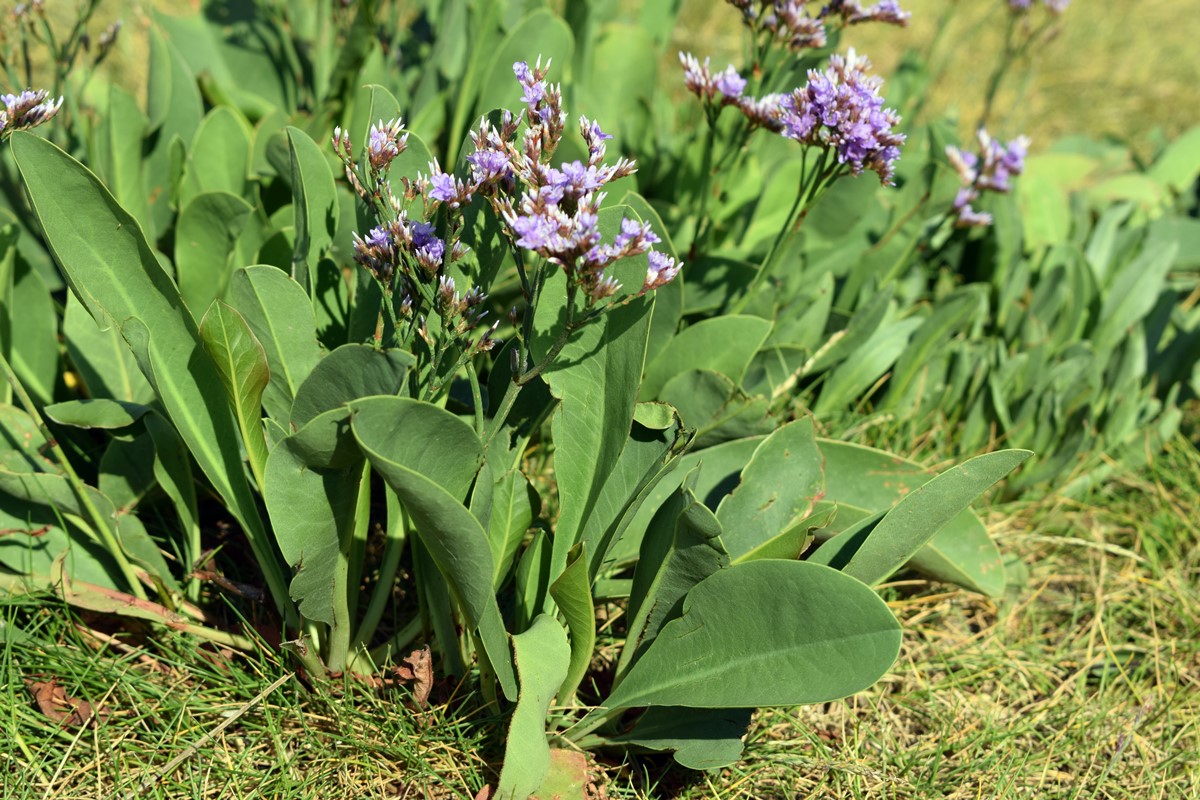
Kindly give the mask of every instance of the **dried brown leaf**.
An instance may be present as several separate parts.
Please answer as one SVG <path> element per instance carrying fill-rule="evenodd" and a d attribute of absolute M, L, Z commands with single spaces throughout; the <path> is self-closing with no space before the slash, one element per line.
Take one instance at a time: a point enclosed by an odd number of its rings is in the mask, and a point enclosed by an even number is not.
<path fill-rule="evenodd" d="M 51 720 L 69 726 L 82 726 L 94 719 L 98 722 L 103 722 L 109 715 L 108 709 L 101 707 L 97 712 L 89 702 L 68 696 L 55 677 L 45 681 L 25 680 L 26 686 L 33 696 L 41 712 Z"/>

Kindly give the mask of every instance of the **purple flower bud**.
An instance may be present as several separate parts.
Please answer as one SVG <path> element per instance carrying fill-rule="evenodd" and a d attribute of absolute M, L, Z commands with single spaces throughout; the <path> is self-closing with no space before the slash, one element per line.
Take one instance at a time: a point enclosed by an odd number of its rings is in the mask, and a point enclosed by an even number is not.
<path fill-rule="evenodd" d="M 56 115 L 61 107 L 64 98 L 50 101 L 47 90 L 24 90 L 19 95 L 7 94 L 0 95 L 0 101 L 5 106 L 0 111 L 0 134 L 6 134 L 16 130 L 29 129 L 48 121 Z"/>
<path fill-rule="evenodd" d="M 681 265 L 678 261 L 660 252 L 652 250 L 648 254 L 649 266 L 642 290 L 643 294 L 665 286 L 678 275 Z"/>

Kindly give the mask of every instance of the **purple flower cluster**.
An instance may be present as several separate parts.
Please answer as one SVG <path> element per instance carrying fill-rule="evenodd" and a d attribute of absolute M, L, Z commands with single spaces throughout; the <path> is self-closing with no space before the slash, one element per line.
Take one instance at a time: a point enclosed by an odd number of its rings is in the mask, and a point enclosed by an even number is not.
<path fill-rule="evenodd" d="M 871 22 L 879 22 L 903 26 L 908 25 L 911 15 L 900 8 L 897 0 L 883 0 L 867 8 L 854 0 L 823 0 L 819 3 L 805 0 L 727 0 L 742 13 L 745 24 L 755 31 L 766 30 L 793 51 L 825 47 L 828 41 L 827 28 L 830 24 L 845 26 Z"/>
<path fill-rule="evenodd" d="M 444 264 L 447 249 L 445 241 L 437 236 L 434 226 L 427 222 L 411 222 L 405 212 L 401 212 L 393 222 L 373 228 L 365 237 L 353 234 L 354 260 L 373 273 L 384 285 L 390 285 L 397 268 L 409 265 L 417 267 L 424 275 L 432 277 L 438 274 Z M 404 270 L 407 275 L 412 270 Z"/>
<path fill-rule="evenodd" d="M 1022 135 L 1004 145 L 991 137 L 984 129 L 980 129 L 977 135 L 980 147 L 980 155 L 950 146 L 946 148 L 947 156 L 963 184 L 956 196 L 953 206 L 958 227 L 989 226 L 992 222 L 991 215 L 974 209 L 972 205 L 985 192 L 1007 193 L 1010 189 L 1010 176 L 1021 175 L 1030 140 Z"/>
<path fill-rule="evenodd" d="M 1062 14 L 1070 4 L 1070 0 L 1042 0 L 1042 3 L 1048 12 L 1056 16 Z M 1023 14 L 1029 12 L 1033 6 L 1033 0 L 1007 0 L 1009 8 L 1014 14 Z"/>
<path fill-rule="evenodd" d="M 732 65 L 728 65 L 725 70 L 714 75 L 710 68 L 710 61 L 707 57 L 702 64 L 692 54 L 680 52 L 679 57 L 684 70 L 685 84 L 688 89 L 706 102 L 718 101 L 723 105 L 738 105 L 748 82 L 740 75 Z"/>
<path fill-rule="evenodd" d="M 514 64 L 514 73 L 524 90 L 527 128 L 520 147 L 515 146 L 516 127 L 506 120 L 499 131 L 485 122 L 471 135 L 477 151 L 467 158 L 476 179 L 496 186 L 511 183 L 511 191 L 493 191 L 487 196 L 508 227 L 515 244 L 563 267 L 569 279 L 582 289 L 590 305 L 613 295 L 621 288 L 618 282 L 605 274 L 605 269 L 618 259 L 653 253 L 642 293 L 663 285 L 679 272 L 676 261 L 651 249 L 660 240 L 648 224 L 626 219 L 611 243 L 604 243 L 599 228 L 599 211 L 605 196 L 603 187 L 636 171 L 635 162 L 624 158 L 605 164 L 608 135 L 596 122 L 581 116 L 578 128 L 588 152 L 587 162 L 576 160 L 553 166 L 548 161 L 562 138 L 563 116 L 560 88 L 545 82 L 546 71 L 539 62 L 534 69 L 524 62 Z M 523 190 L 514 198 L 518 183 Z"/>
<path fill-rule="evenodd" d="M 64 98 L 50 100 L 47 90 L 24 90 L 19 95 L 9 94 L 0 94 L 0 100 L 3 104 L 0 114 L 0 135 L 6 135 L 18 130 L 29 129 L 45 123 L 56 115 L 61 107 Z"/>
<path fill-rule="evenodd" d="M 870 169 L 878 174 L 882 183 L 890 184 L 905 136 L 892 130 L 900 122 L 895 110 L 885 108 L 879 92 L 881 80 L 865 74 L 870 65 L 866 58 L 858 58 L 852 50 L 846 58 L 834 54 L 826 71 L 810 70 L 807 84 L 780 100 L 778 117 L 782 135 L 806 145 L 822 147 L 836 152 L 838 162 L 855 175 Z"/>

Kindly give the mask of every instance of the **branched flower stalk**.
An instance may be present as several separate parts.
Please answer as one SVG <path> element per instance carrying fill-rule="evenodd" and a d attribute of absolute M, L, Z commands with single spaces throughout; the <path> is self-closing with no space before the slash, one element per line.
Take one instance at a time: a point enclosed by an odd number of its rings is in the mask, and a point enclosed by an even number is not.
<path fill-rule="evenodd" d="M 652 247 L 661 240 L 646 222 L 625 218 L 612 241 L 604 242 L 598 220 L 606 195 L 603 187 L 636 171 L 636 163 L 623 157 L 606 164 L 608 135 L 597 122 L 581 117 L 577 123 L 588 152 L 587 161 L 552 162 L 567 125 L 560 86 L 546 81 L 550 63 L 517 62 L 513 67 L 525 107 L 518 115 L 505 110 L 496 125 L 484 118 L 470 134 L 474 150 L 466 158 L 470 174 L 461 176 L 445 171 L 435 159 L 417 179 L 401 178 L 399 194 L 393 188 L 388 168 L 407 147 L 407 134 L 400 119 L 372 126 L 361 158 L 356 158 L 348 131 L 335 130 L 332 146 L 344 165 L 347 181 L 379 222 L 364 236 L 354 236 L 355 260 L 367 270 L 385 298 L 375 337 L 376 345 L 423 349 L 428 365 L 419 375 L 414 395 L 430 400 L 443 395 L 453 377 L 465 370 L 474 403 L 477 430 L 487 443 L 500 430 L 520 388 L 539 376 L 552 364 L 575 332 L 604 313 L 669 283 L 679 273 L 679 263 Z M 474 358 L 497 346 L 498 319 L 483 331 L 489 286 L 459 286 L 471 277 L 453 266 L 467 255 L 462 239 L 464 211 L 479 195 L 499 221 L 513 257 L 526 309 L 509 313 L 517 345 L 513 352 L 512 381 L 487 432 Z M 549 348 L 537 363 L 532 363 L 533 313 L 549 275 L 560 269 L 567 278 L 566 317 Z M 648 270 L 641 286 L 626 292 L 609 270 L 620 260 L 646 255 Z M 390 325 L 392 336 L 385 343 L 385 332 Z"/>

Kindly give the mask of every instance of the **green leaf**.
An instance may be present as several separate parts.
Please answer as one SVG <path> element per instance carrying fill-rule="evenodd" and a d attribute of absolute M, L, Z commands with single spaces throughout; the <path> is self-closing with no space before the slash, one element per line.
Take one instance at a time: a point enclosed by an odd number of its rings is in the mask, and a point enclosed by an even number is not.
<path fill-rule="evenodd" d="M 85 490 L 90 501 L 104 518 L 112 521 L 112 529 L 122 550 L 131 561 L 146 570 L 149 575 L 175 589 L 174 581 L 162 555 L 136 516 L 129 514 L 119 514 L 113 502 L 95 488 L 88 486 Z M 0 467 L 0 492 L 28 503 L 53 506 L 59 514 L 69 514 L 79 518 L 81 526 L 90 516 L 67 479 L 62 475 L 37 472 L 15 472 Z"/>
<path fill-rule="evenodd" d="M 701 709 L 682 707 L 651 707 L 641 716 L 631 731 L 607 740 L 615 744 L 630 745 L 656 751 L 672 752 L 677 763 L 692 770 L 711 770 L 731 765 L 740 760 L 743 749 L 742 737 L 746 734 L 753 713 L 752 709 Z"/>
<path fill-rule="evenodd" d="M 47 417 L 60 424 L 83 428 L 93 428 L 114 430 L 126 427 L 134 423 L 151 409 L 145 405 L 99 398 L 67 401 L 46 406 L 44 410 Z"/>
<path fill-rule="evenodd" d="M 239 311 L 265 351 L 270 377 L 269 382 L 263 394 L 263 406 L 271 418 L 284 422 L 291 419 L 293 401 L 300 386 L 320 360 L 321 352 L 316 336 L 316 325 L 312 307 L 302 287 L 284 271 L 270 266 L 251 266 L 234 273 L 229 292 L 231 305 Z"/>
<path fill-rule="evenodd" d="M 149 122 L 133 96 L 115 84 L 109 86 L 108 109 L 102 124 L 97 126 L 97 149 L 102 151 L 94 161 L 102 178 L 119 203 L 139 221 L 149 240 L 157 240 L 156 230 L 145 188 L 145 177 L 143 171 L 143 142 Z"/>
<path fill-rule="evenodd" d="M 714 512 L 722 499 L 737 486 L 740 474 L 764 436 L 732 441 L 686 454 L 675 463 L 674 469 L 654 486 L 638 506 L 627 527 L 626 533 L 617 543 L 609 557 L 614 563 L 623 564 L 636 558 L 644 535 L 658 510 L 695 467 L 699 466 L 693 489 L 698 499 Z"/>
<path fill-rule="evenodd" d="M 836 365 L 862 349 L 884 323 L 892 309 L 892 300 L 893 290 L 889 287 L 877 293 L 856 311 L 849 321 L 846 328 L 832 335 L 813 357 L 806 370 L 806 374 L 819 373 Z"/>
<path fill-rule="evenodd" d="M 59 372 L 59 352 L 56 314 L 53 300 L 44 279 L 20 257 L 13 264 L 13 283 L 9 315 L 12 337 L 4 343 L 13 368 L 30 394 L 42 403 L 48 402 L 53 398 L 55 385 Z"/>
<path fill-rule="evenodd" d="M 828 416 L 866 398 L 874 385 L 896 361 L 908 347 L 910 335 L 923 324 L 920 318 L 910 317 L 905 319 L 882 325 L 875 332 L 862 346 L 828 374 L 813 409 L 813 413 L 819 417 Z"/>
<path fill-rule="evenodd" d="M 379 395 L 397 395 L 404 386 L 409 368 L 415 364 L 415 358 L 405 351 L 396 349 L 379 351 L 367 344 L 347 344 L 338 348 L 320 360 L 297 390 L 291 409 L 291 420 L 296 427 L 300 427 L 323 412 L 343 406 L 357 399 Z M 476 463 L 471 465 L 472 475 L 478 467 Z"/>
<path fill-rule="evenodd" d="M 316 417 L 295 434 L 287 437 L 275 446 L 266 460 L 263 482 L 263 494 L 278 544 L 286 560 L 296 570 L 289 591 L 304 618 L 344 627 L 349 621 L 337 618 L 335 596 L 339 568 L 344 571 L 352 534 L 362 470 L 343 464 L 331 470 L 313 466 L 311 438 L 326 439 L 331 432 L 350 438 L 345 422 L 350 412 L 346 409 L 334 409 Z"/>
<path fill-rule="evenodd" d="M 191 141 L 180 191 L 179 205 L 185 208 L 203 193 L 218 192 L 240 197 L 245 193 L 251 149 L 251 143 L 249 126 L 238 113 L 228 106 L 216 106 L 205 116 Z"/>
<path fill-rule="evenodd" d="M 524 800 L 537 791 L 546 777 L 551 765 L 550 749 L 546 737 L 546 718 L 555 695 L 568 673 L 571 652 L 563 627 L 552 617 L 542 614 L 535 619 L 528 630 L 511 638 L 520 681 L 520 695 L 510 723 L 503 766 L 495 795 L 498 800 Z"/>
<path fill-rule="evenodd" d="M 570 704 L 586 673 L 594 652 L 596 636 L 596 614 L 592 599 L 585 546 L 581 543 L 574 546 L 568 554 L 567 566 L 549 588 L 550 595 L 558 606 L 566 622 L 570 637 L 570 659 L 569 668 L 559 690 L 559 704 Z"/>
<path fill-rule="evenodd" d="M 286 130 L 291 164 L 291 179 L 296 236 L 292 260 L 292 276 L 310 296 L 316 297 L 316 272 L 319 260 L 332 243 L 338 216 L 338 205 L 334 177 L 324 154 L 310 137 L 298 128 L 289 126 Z"/>
<path fill-rule="evenodd" d="M 769 433 L 775 428 L 776 423 L 769 413 L 769 401 L 763 397 L 749 397 L 726 376 L 710 370 L 687 370 L 670 379 L 658 394 L 661 400 L 675 407 L 686 426 L 695 430 L 693 447 L 699 449 L 735 439 Z"/>
<path fill-rule="evenodd" d="M 133 220 L 88 170 L 46 140 L 19 132 L 12 137 L 12 147 L 32 203 L 52 252 L 75 291 L 94 318 L 119 326 L 144 375 L 154 387 L 171 420 L 209 480 L 244 528 L 276 601 L 282 604 L 287 596 L 282 573 L 262 525 L 243 470 L 236 427 L 228 408 L 212 391 L 221 377 L 201 344 L 196 324 L 181 302 L 179 294 Z"/>
<path fill-rule="evenodd" d="M 630 593 L 628 634 L 617 669 L 618 678 L 624 675 L 653 642 L 667 622 L 679 616 L 688 593 L 703 580 L 729 566 L 730 560 L 722 541 L 722 526 L 715 514 L 697 501 L 689 488 L 681 487 L 656 514 L 643 542 Z"/>
<path fill-rule="evenodd" d="M 1166 149 L 1150 169 L 1149 174 L 1151 178 L 1175 192 L 1182 193 L 1194 184 L 1200 173 L 1200 127 L 1195 127 L 1175 139 Z"/>
<path fill-rule="evenodd" d="M 821 455 L 815 443 L 812 417 L 807 417 L 777 429 L 759 445 L 750 461 L 742 471 L 738 487 L 721 501 L 716 513 L 724 530 L 722 540 L 731 558 L 738 558 L 793 527 L 812 513 L 814 504 L 824 496 L 824 480 Z"/>
<path fill-rule="evenodd" d="M 1131 327 L 1139 323 L 1152 309 L 1164 287 L 1167 274 L 1174 260 L 1177 249 L 1176 243 L 1154 244 L 1146 248 L 1134 259 L 1122 267 L 1113 275 L 1098 316 L 1099 322 L 1092 335 L 1095 350 L 1102 353 L 1117 345 Z"/>
<path fill-rule="evenodd" d="M 192 467 L 185 445 L 169 422 L 157 414 L 152 414 L 143 418 L 145 426 L 155 445 L 153 468 L 156 481 L 170 499 L 179 519 L 181 530 L 187 538 L 183 554 L 190 565 L 202 555 L 198 551 L 200 540 L 199 513 Z"/>
<path fill-rule="evenodd" d="M 846 564 L 841 570 L 869 585 L 882 581 L 907 562 L 945 526 L 970 506 L 973 501 L 1032 455 L 1029 451 L 1007 450 L 978 456 L 942 473 L 906 496 L 881 520 L 848 557 L 844 553 L 835 557 Z M 816 563 L 829 563 L 844 543 L 835 538 L 824 544 L 809 559 Z"/>
<path fill-rule="evenodd" d="M 565 566 L 567 552 L 578 539 L 602 492 L 604 484 L 624 449 L 634 412 L 639 378 L 642 370 L 651 313 L 650 301 L 639 299 L 605 313 L 572 335 L 552 366 L 543 375 L 553 395 L 561 401 L 551 421 L 555 447 L 555 469 L 561 505 L 554 540 L 552 578 Z M 566 277 L 559 269 L 545 283 L 536 314 L 535 358 L 544 358 L 561 322 L 566 299 Z"/>
<path fill-rule="evenodd" d="M 708 369 L 726 376 L 737 385 L 755 353 L 762 345 L 771 330 L 771 322 L 758 317 L 729 315 L 705 320 L 686 328 L 667 344 L 647 367 L 641 389 L 642 399 L 656 398 L 670 379 L 690 369 Z"/>
<path fill-rule="evenodd" d="M 183 210 L 177 222 L 174 253 L 179 291 L 188 307 L 195 313 L 208 308 L 212 301 L 224 297 L 232 269 L 231 259 L 237 238 L 251 214 L 252 207 L 237 195 L 221 192 L 211 192 L 196 196 Z"/>
<path fill-rule="evenodd" d="M 461 606 L 471 628 L 478 628 L 483 646 L 507 698 L 516 697 L 516 683 L 508 653 L 507 638 L 492 585 L 494 566 L 488 535 L 462 502 L 482 462 L 482 446 L 470 425 L 446 411 L 427 403 L 399 397 L 375 397 L 351 403 L 351 426 L 356 439 L 372 466 L 398 495 L 417 532 Z"/>
<path fill-rule="evenodd" d="M 200 324 L 200 335 L 208 352 L 215 364 L 242 437 L 252 472 L 261 488 L 268 452 L 262 422 L 262 396 L 269 379 L 268 364 L 263 348 L 253 335 L 244 318 L 233 308 L 216 299 Z"/>
<path fill-rule="evenodd" d="M 837 516 L 830 527 L 838 530 L 877 511 L 885 511 L 932 478 L 932 474 L 920 465 L 877 449 L 852 444 L 821 439 L 817 442 L 825 460 L 826 504 L 836 504 Z M 933 578 L 954 583 L 991 596 L 998 596 L 1004 592 L 1004 568 L 1001 556 L 983 524 L 972 511 L 967 510 L 951 521 L 909 561 L 908 566 Z"/>
<path fill-rule="evenodd" d="M 506 577 L 524 537 L 534 519 L 534 504 L 539 502 L 536 492 L 520 470 L 515 468 L 496 477 L 494 481 L 488 531 L 495 564 L 493 586 L 498 589 Z"/>
<path fill-rule="evenodd" d="M 835 700 L 869 687 L 889 669 L 898 654 L 901 635 L 898 622 L 875 592 L 861 582 L 827 567 L 797 561 L 761 560 L 724 568 L 696 585 L 685 598 L 682 615 L 668 623 L 603 704 L 607 709 L 683 705 L 700 708 L 735 708 L 797 705 Z"/>
<path fill-rule="evenodd" d="M 68 354 L 74 367 L 79 372 L 90 398 L 108 398 L 119 401 L 140 404 L 148 403 L 154 399 L 154 390 L 139 370 L 136 361 L 114 324 L 102 329 L 83 306 L 74 293 L 68 293 L 62 326 Z"/>
<path fill-rule="evenodd" d="M 203 114 L 203 106 L 194 75 L 173 45 L 164 38 L 157 27 L 150 27 L 150 57 L 148 67 L 148 125 L 150 149 L 142 165 L 145 196 L 149 203 L 154 222 L 152 230 L 156 235 L 168 229 L 172 218 L 176 173 L 172 168 L 172 155 L 177 139 L 181 148 L 184 140 L 190 141 L 200 124 Z"/>
<path fill-rule="evenodd" d="M 880 410 L 897 410 L 910 407 L 909 394 L 920 382 L 937 350 L 944 347 L 952 334 L 963 326 L 982 316 L 986 307 L 986 294 L 981 285 L 971 284 L 956 292 L 939 304 L 930 316 L 920 325 L 900 356 L 888 382 L 887 394 L 879 406 Z"/>

